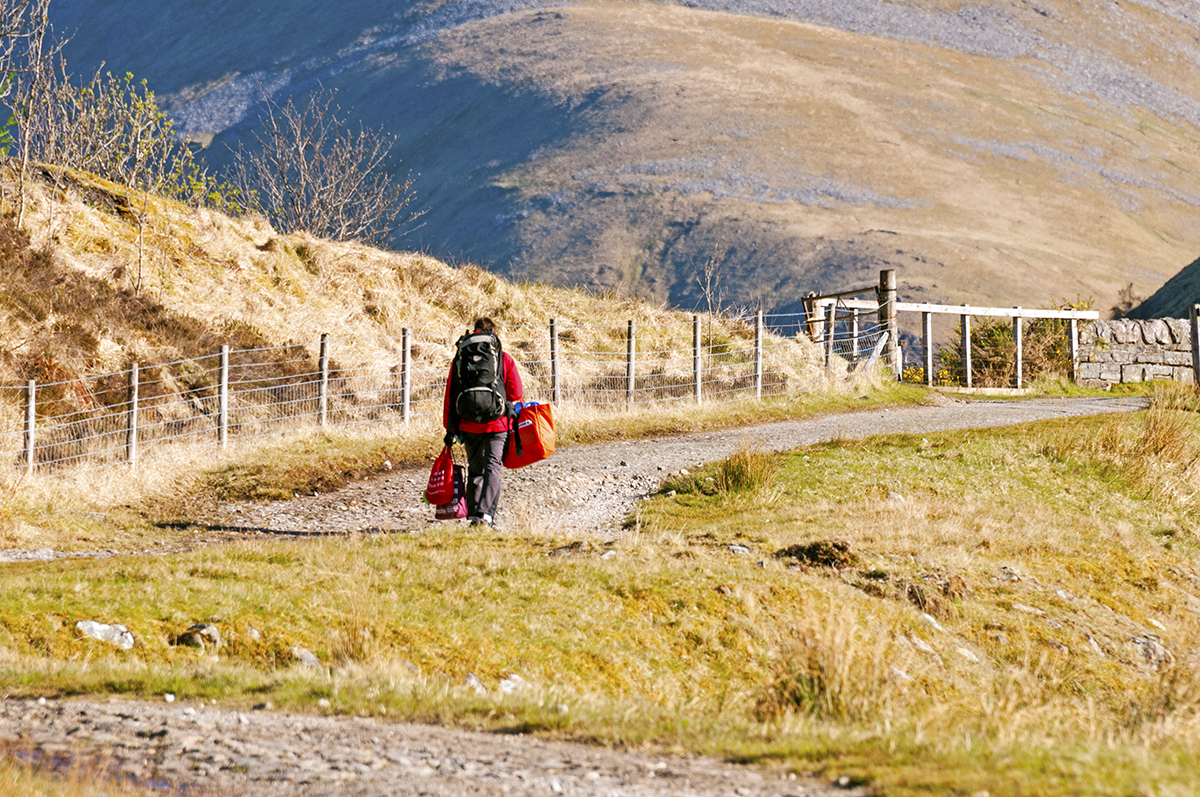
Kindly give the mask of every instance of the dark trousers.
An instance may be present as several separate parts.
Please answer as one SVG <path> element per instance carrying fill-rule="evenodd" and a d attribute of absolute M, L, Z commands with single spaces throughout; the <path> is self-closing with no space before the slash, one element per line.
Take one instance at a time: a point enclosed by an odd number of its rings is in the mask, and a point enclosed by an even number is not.
<path fill-rule="evenodd" d="M 501 477 L 503 458 L 508 432 L 486 433 L 461 432 L 468 459 L 468 475 L 466 487 L 467 512 L 469 517 L 481 517 L 486 514 L 494 518 L 501 490 Z"/>

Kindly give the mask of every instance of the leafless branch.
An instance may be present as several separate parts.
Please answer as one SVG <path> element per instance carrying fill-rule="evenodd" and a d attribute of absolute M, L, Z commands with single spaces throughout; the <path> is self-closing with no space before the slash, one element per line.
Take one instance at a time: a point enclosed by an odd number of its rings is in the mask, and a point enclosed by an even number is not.
<path fill-rule="evenodd" d="M 288 99 L 282 106 L 268 99 L 261 132 L 256 135 L 258 148 L 238 147 L 230 181 L 246 196 L 253 196 L 275 226 L 284 231 L 302 230 L 337 240 L 360 240 L 376 244 L 383 243 L 402 227 L 412 224 L 422 213 L 411 210 L 415 197 L 412 175 L 397 180 L 386 167 L 395 139 L 378 130 L 351 130 L 329 92 L 322 90 L 312 93 L 302 105 Z"/>

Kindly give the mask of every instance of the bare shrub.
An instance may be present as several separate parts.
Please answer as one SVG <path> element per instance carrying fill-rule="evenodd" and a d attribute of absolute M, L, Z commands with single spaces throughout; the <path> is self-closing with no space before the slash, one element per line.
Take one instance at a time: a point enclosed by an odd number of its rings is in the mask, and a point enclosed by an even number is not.
<path fill-rule="evenodd" d="M 7 154 L 13 144 L 17 144 L 20 176 L 17 221 L 18 227 L 22 224 L 25 212 L 25 185 L 24 180 L 31 154 L 27 137 L 13 138 L 12 130 L 22 130 L 43 113 L 46 106 L 45 95 L 54 59 L 62 45 L 54 43 L 48 12 L 50 0 L 0 0 L 0 101 L 12 111 L 3 129 L 3 154 Z"/>
<path fill-rule="evenodd" d="M 299 106 L 289 98 L 282 106 L 268 99 L 263 132 L 256 134 L 258 149 L 238 148 L 231 175 L 233 184 L 271 219 L 276 228 L 287 232 L 302 231 L 339 241 L 356 240 L 379 245 L 422 215 L 410 208 L 416 197 L 411 176 L 397 181 L 386 168 L 395 139 L 378 130 L 350 130 L 331 92 L 317 91 Z"/>
<path fill-rule="evenodd" d="M 1016 367 L 1016 352 L 1012 319 L 986 318 L 974 322 L 971 329 L 972 379 L 974 385 L 989 387 L 1006 387 L 1015 383 Z M 1023 382 L 1043 377 L 1067 377 L 1071 367 L 1068 333 L 1069 320 L 1061 319 L 1034 319 L 1022 322 L 1022 372 Z M 953 384 L 963 379 L 964 365 L 961 343 L 962 330 L 961 323 L 954 328 L 947 345 L 937 352 L 935 382 L 939 384 Z M 1061 303 L 1062 309 L 1079 310 L 1091 309 L 1091 299 Z M 924 381 L 924 368 L 913 367 L 912 375 L 906 368 L 905 381 Z"/>
<path fill-rule="evenodd" d="M 98 70 L 87 82 L 73 80 L 61 60 L 44 86 L 44 111 L 31 119 L 23 133 L 34 158 L 48 164 L 88 172 L 137 191 L 169 197 L 196 206 L 206 206 L 233 213 L 242 210 L 235 188 L 209 175 L 188 144 L 178 138 L 171 120 L 158 106 L 157 99 L 145 80 L 137 81 L 131 73 L 117 76 Z"/>

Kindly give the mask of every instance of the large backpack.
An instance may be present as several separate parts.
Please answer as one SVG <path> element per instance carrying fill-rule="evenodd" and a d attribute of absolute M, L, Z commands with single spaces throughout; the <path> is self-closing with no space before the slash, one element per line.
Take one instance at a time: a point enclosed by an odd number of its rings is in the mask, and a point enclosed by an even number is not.
<path fill-rule="evenodd" d="M 475 331 L 462 336 L 456 343 L 457 349 L 453 365 L 454 376 L 458 392 L 454 399 L 457 415 L 463 420 L 479 423 L 488 423 L 504 416 L 506 412 L 506 398 L 503 368 L 503 355 L 499 338 L 493 332 Z"/>

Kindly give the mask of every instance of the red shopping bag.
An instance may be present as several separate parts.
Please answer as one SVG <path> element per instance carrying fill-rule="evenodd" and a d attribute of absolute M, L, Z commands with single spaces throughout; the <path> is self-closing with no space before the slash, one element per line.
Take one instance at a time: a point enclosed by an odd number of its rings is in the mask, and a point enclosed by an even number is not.
<path fill-rule="evenodd" d="M 460 519 L 467 517 L 467 509 L 465 495 L 465 487 L 464 468 L 460 465 L 452 465 L 453 475 L 454 494 L 452 500 L 435 508 L 435 520 L 439 521 Z"/>
<path fill-rule="evenodd" d="M 433 464 L 426 489 L 424 495 L 427 502 L 436 506 L 444 505 L 452 502 L 455 497 L 455 478 L 453 456 L 451 446 L 446 446 Z"/>
<path fill-rule="evenodd" d="M 515 469 L 543 460 L 555 452 L 555 434 L 550 404 L 526 404 L 520 410 L 514 430 L 510 433 L 503 460 L 504 468 Z"/>

